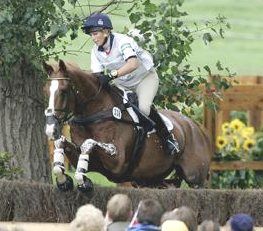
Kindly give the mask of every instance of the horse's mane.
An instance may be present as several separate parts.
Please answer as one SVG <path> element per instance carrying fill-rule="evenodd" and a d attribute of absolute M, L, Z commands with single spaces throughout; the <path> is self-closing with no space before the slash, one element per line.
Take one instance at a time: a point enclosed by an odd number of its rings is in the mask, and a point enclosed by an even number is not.
<path fill-rule="evenodd" d="M 97 73 L 94 73 L 88 70 L 84 70 L 80 68 L 78 64 L 73 61 L 63 61 L 64 65 L 65 65 L 68 72 L 71 73 L 71 76 L 78 76 L 74 81 L 78 86 L 80 89 L 84 89 L 84 93 L 88 88 L 89 86 L 93 86 L 94 89 L 98 89 L 98 85 L 99 83 L 97 79 Z M 120 95 L 116 94 L 117 91 L 119 91 L 117 87 L 116 86 L 112 86 L 106 91 L 103 90 L 103 92 L 109 94 L 115 102 L 121 102 L 121 100 Z M 52 63 L 48 64 L 51 65 L 53 69 L 55 76 L 57 75 L 55 74 L 59 74 L 60 68 L 59 62 L 55 62 L 57 63 Z"/>
<path fill-rule="evenodd" d="M 65 64 L 68 70 L 83 72 L 88 75 L 93 75 L 95 74 L 90 71 L 92 70 L 89 70 L 81 69 L 79 65 L 75 62 L 71 60 L 69 61 L 63 61 Z M 59 71 L 59 62 L 50 62 L 47 64 L 51 65 L 54 71 L 54 73 L 58 73 Z"/>

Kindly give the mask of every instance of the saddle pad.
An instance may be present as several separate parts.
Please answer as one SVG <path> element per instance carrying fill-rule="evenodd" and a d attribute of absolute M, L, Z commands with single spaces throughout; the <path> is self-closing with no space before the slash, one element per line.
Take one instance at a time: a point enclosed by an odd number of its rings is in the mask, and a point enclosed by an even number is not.
<path fill-rule="evenodd" d="M 168 131 L 172 131 L 173 129 L 174 128 L 172 123 L 170 119 L 164 115 L 160 113 L 159 114 L 162 118 L 165 123 L 166 127 L 167 127 Z"/>

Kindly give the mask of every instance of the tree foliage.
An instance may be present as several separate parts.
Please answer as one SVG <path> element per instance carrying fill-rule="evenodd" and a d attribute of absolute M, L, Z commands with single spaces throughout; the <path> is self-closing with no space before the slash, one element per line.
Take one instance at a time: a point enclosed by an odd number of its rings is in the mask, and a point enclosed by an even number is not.
<path fill-rule="evenodd" d="M 128 11 L 130 20 L 143 36 L 143 40 L 138 40 L 144 48 L 153 54 L 154 59 L 161 82 L 158 96 L 156 101 L 161 106 L 174 109 L 177 102 L 182 102 L 187 106 L 191 106 L 195 104 L 199 105 L 203 102 L 207 102 L 212 107 L 216 106 L 214 99 L 218 97 L 217 93 L 222 89 L 226 89 L 231 86 L 231 77 L 233 76 L 228 69 L 223 67 L 219 61 L 216 65 L 218 73 L 224 71 L 223 76 L 219 75 L 215 76 L 213 84 L 208 81 L 207 76 L 202 76 L 200 67 L 198 67 L 199 75 L 194 75 L 191 66 L 187 63 L 187 59 L 192 51 L 191 46 L 195 38 L 194 35 L 203 31 L 203 40 L 206 44 L 213 41 L 213 35 L 219 35 L 223 38 L 224 32 L 224 28 L 230 28 L 224 17 L 218 16 L 215 22 L 207 22 L 203 25 L 193 24 L 196 26 L 192 30 L 188 28 L 183 20 L 187 13 L 180 11 L 180 7 L 183 3 L 183 0 L 174 0 L 162 1 L 159 5 L 153 3 L 149 0 L 136 1 Z M 211 72 L 210 67 L 204 64 L 203 68 L 209 76 L 214 75 Z"/>
<path fill-rule="evenodd" d="M 59 40 L 61 37 L 65 36 L 68 31 L 71 31 L 71 37 L 72 39 L 76 37 L 76 32 L 78 29 L 78 17 L 74 15 L 70 15 L 64 8 L 65 1 L 61 0 L 47 0 L 43 1 L 33 0 L 29 1 L 25 0 L 2 0 L 0 4 L 0 55 L 0 77 L 8 77 L 12 66 L 22 60 L 27 61 L 35 68 L 40 68 L 44 55 L 44 50 L 54 48 L 55 44 L 55 40 Z"/>
<path fill-rule="evenodd" d="M 9 153 L 5 152 L 0 152 L 0 179 L 4 178 L 7 179 L 11 179 L 15 177 L 17 173 L 21 172 L 22 170 L 21 168 L 12 166 L 10 165 L 10 161 L 12 157 L 13 156 Z"/>

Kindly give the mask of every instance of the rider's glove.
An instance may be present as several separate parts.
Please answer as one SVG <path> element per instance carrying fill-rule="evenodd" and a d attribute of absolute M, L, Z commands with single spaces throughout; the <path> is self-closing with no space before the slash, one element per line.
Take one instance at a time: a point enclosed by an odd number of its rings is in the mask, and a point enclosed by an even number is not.
<path fill-rule="evenodd" d="M 110 75 L 106 74 L 107 75 L 103 74 L 100 74 L 98 77 L 100 83 L 102 87 L 104 87 L 108 86 L 108 83 L 113 79 Z"/>
<path fill-rule="evenodd" d="M 103 87 L 108 86 L 108 84 L 110 81 L 118 76 L 118 71 L 116 70 L 112 70 L 110 73 L 106 74 L 102 74 L 98 76 L 100 82 Z"/>

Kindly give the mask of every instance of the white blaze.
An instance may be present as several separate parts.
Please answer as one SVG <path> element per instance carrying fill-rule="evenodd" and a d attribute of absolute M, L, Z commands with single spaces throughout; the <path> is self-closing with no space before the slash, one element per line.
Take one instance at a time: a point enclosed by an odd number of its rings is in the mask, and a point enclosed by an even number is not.
<path fill-rule="evenodd" d="M 52 80 L 51 83 L 50 88 L 50 92 L 49 105 L 48 107 L 50 110 L 51 108 L 54 113 L 55 106 L 54 103 L 55 105 L 55 93 L 58 88 L 59 84 L 59 81 L 57 80 Z"/>
<path fill-rule="evenodd" d="M 46 116 L 52 114 L 54 114 L 55 108 L 55 93 L 58 88 L 59 83 L 58 80 L 52 80 L 51 83 L 50 88 L 50 92 L 49 103 L 48 110 L 44 113 L 46 113 Z M 46 126 L 46 130 L 45 132 L 49 139 L 53 140 L 54 139 L 54 135 L 53 135 L 55 127 L 55 125 L 53 124 L 47 124 Z"/>

